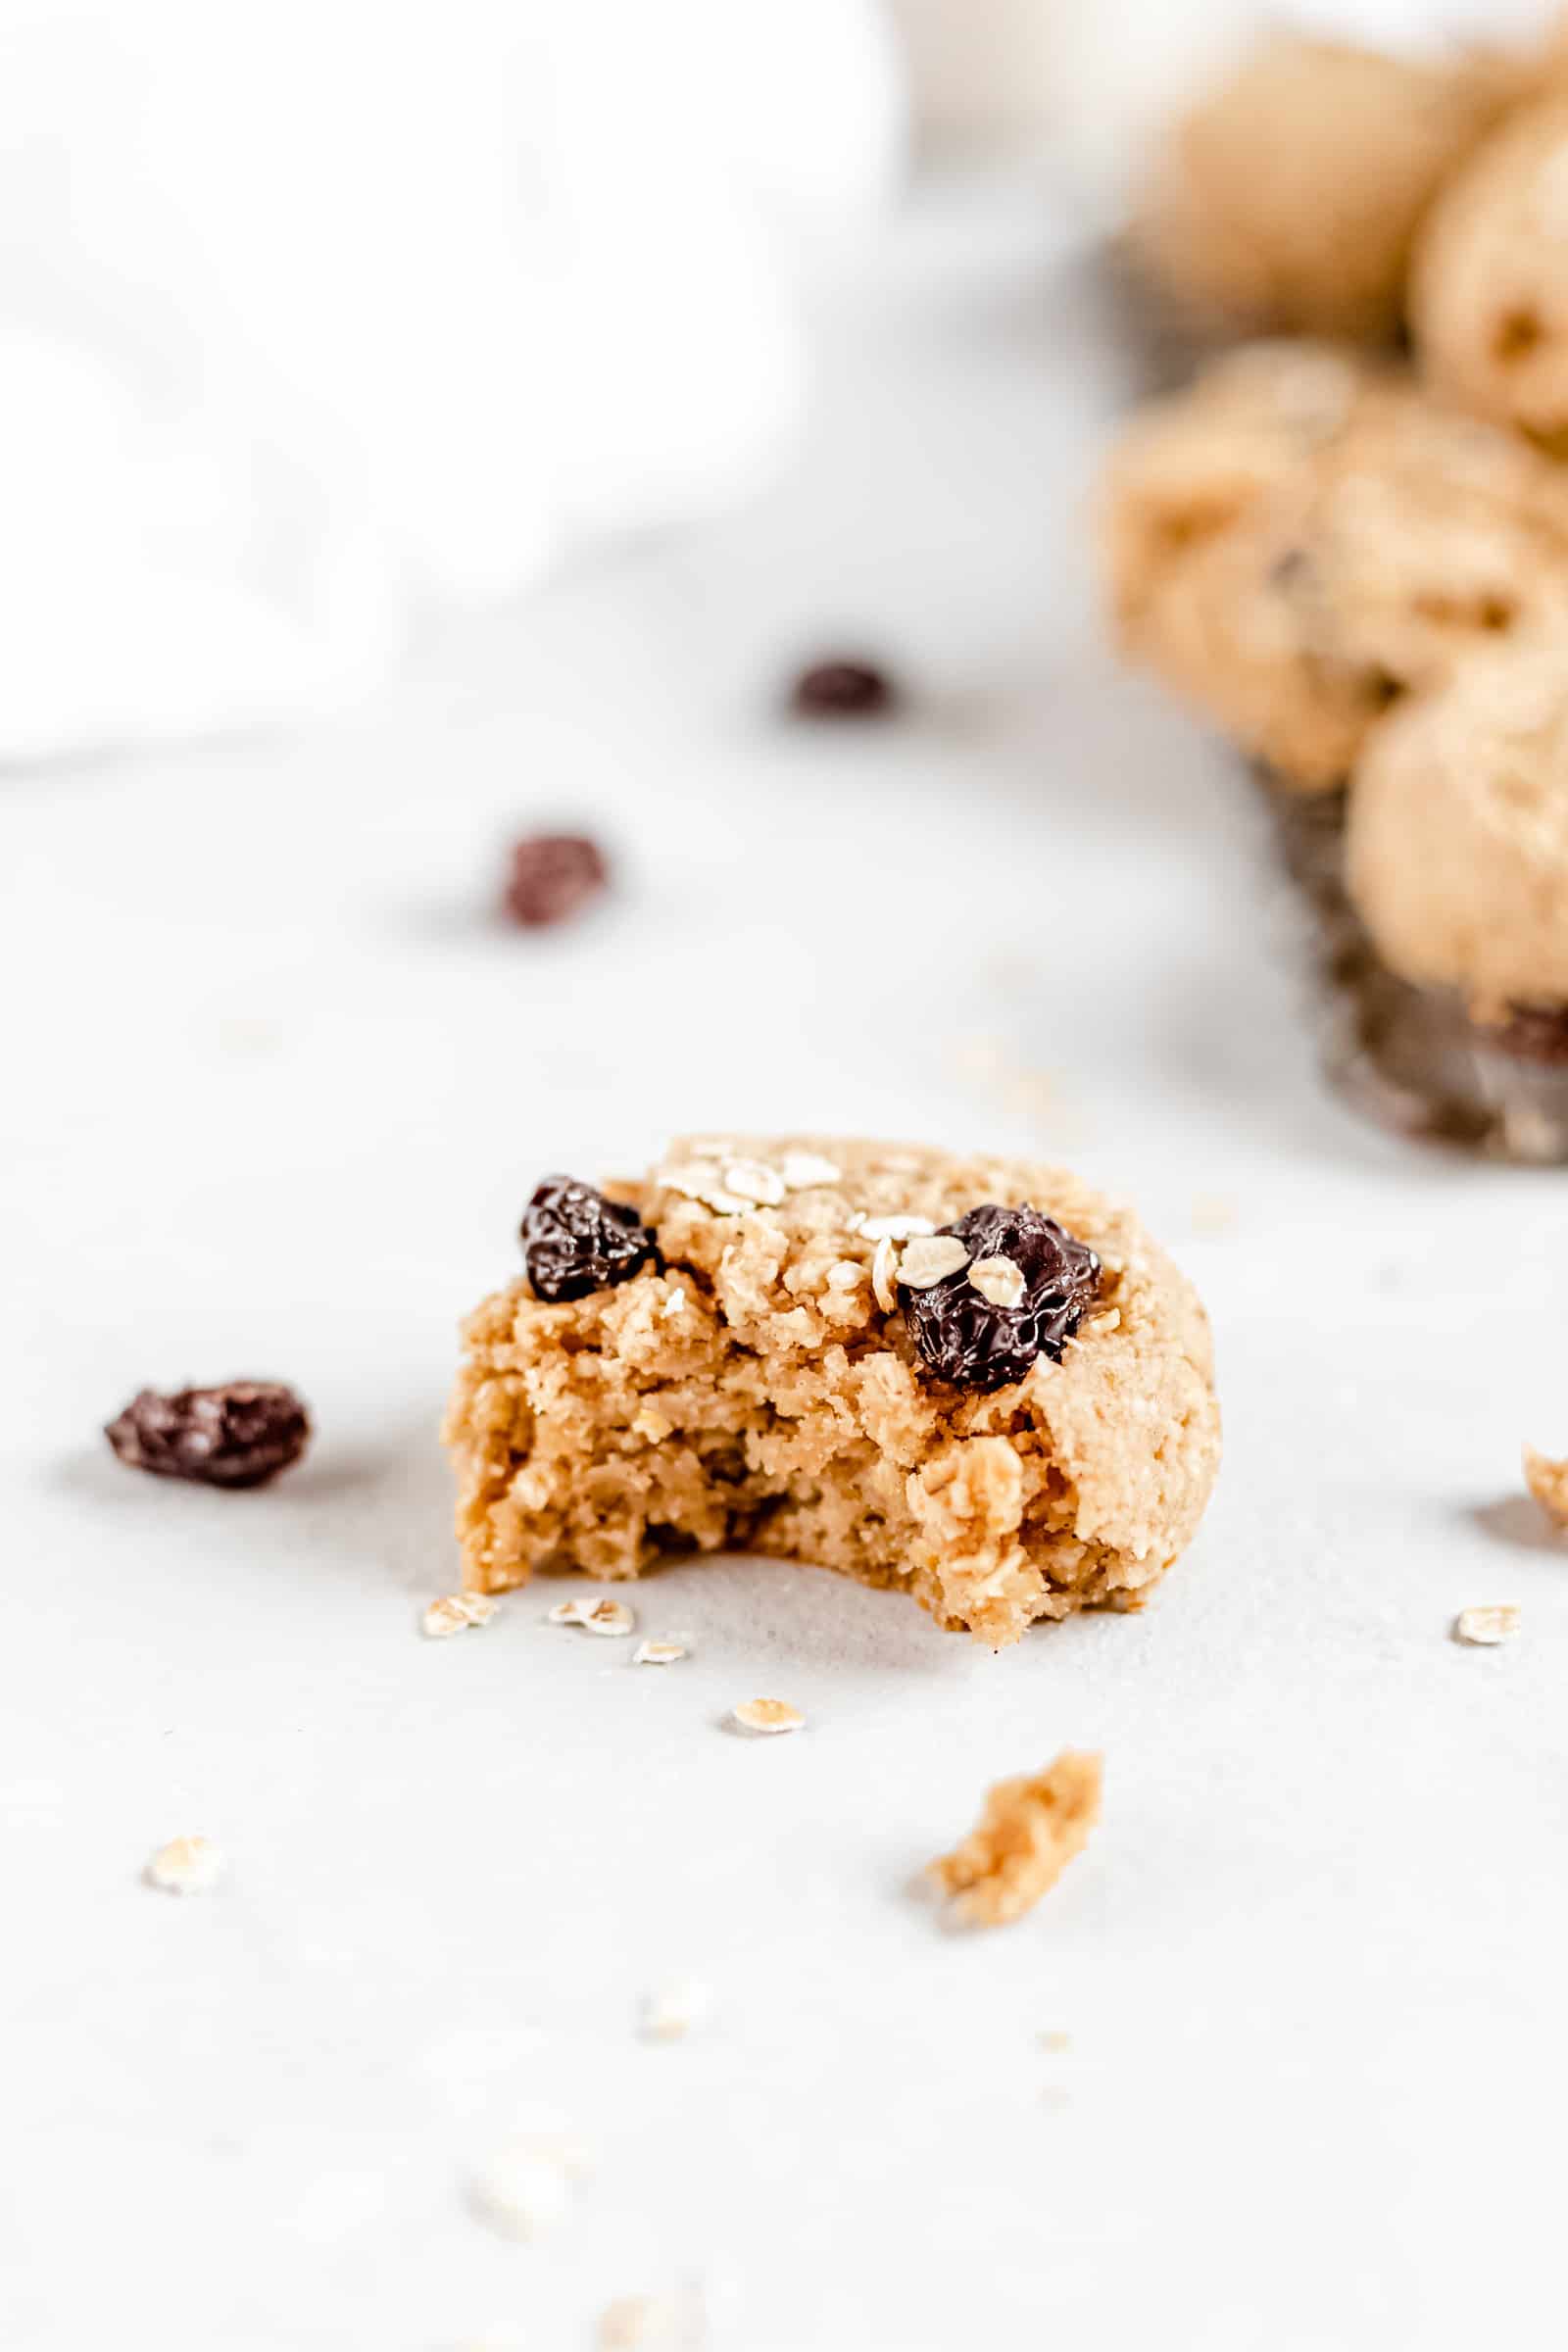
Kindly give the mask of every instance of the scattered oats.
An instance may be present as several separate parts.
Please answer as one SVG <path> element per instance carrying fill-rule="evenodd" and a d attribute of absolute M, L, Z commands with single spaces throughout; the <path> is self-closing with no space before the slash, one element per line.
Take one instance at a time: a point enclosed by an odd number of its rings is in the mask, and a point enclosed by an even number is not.
<path fill-rule="evenodd" d="M 720 1183 L 716 1169 L 698 1163 L 684 1163 L 680 1166 L 660 1170 L 657 1180 L 667 1189 L 700 1202 L 720 1214 L 741 1214 L 751 1203 L 740 1196 L 729 1191 Z"/>
<path fill-rule="evenodd" d="M 1071 2048 L 1071 2035 L 1066 2032 L 1058 2030 L 1050 2030 L 1041 2033 L 1039 2039 L 1041 2047 L 1054 2054 L 1062 2054 Z"/>
<path fill-rule="evenodd" d="M 912 1290 L 929 1288 L 958 1271 L 968 1262 L 968 1251 L 956 1235 L 912 1238 L 903 1250 L 898 1271 L 898 1281 Z"/>
<path fill-rule="evenodd" d="M 1107 1335 L 1120 1327 L 1122 1318 L 1119 1309 L 1111 1308 L 1093 1317 L 1081 1327 L 1081 1337 Z"/>
<path fill-rule="evenodd" d="M 900 1213 L 863 1218 L 858 1230 L 865 1239 L 874 1241 L 885 1239 L 901 1242 L 911 1238 L 931 1236 L 937 1231 L 932 1220 L 923 1216 Z"/>
<path fill-rule="evenodd" d="M 759 1160 L 739 1159 L 726 1164 L 723 1174 L 724 1187 L 730 1192 L 751 1202 L 760 1205 L 777 1205 L 785 1197 L 785 1182 L 777 1170 Z"/>
<path fill-rule="evenodd" d="M 668 1639 L 652 1638 L 640 1642 L 632 1657 L 632 1665 L 667 1665 L 685 1658 L 688 1653 L 686 1646 L 680 1642 Z"/>
<path fill-rule="evenodd" d="M 827 1270 L 826 1285 L 830 1291 L 846 1292 L 857 1289 L 865 1276 L 865 1268 L 855 1260 L 841 1259 L 834 1262 Z"/>
<path fill-rule="evenodd" d="M 497 2148 L 469 2183 L 470 2202 L 477 2216 L 503 2234 L 529 2241 L 543 2236 L 560 2225 L 569 2210 L 573 2186 L 591 2172 L 591 2160 L 585 2145 L 576 2135 L 552 2124 L 521 2132 Z"/>
<path fill-rule="evenodd" d="M 1239 1212 L 1235 1200 L 1226 1196 L 1214 1194 L 1200 1194 L 1193 1197 L 1190 1211 L 1191 1226 L 1196 1235 L 1217 1235 L 1232 1229 L 1236 1224 Z"/>
<path fill-rule="evenodd" d="M 969 1268 L 968 1281 L 993 1306 L 1004 1309 L 1015 1308 L 1024 1298 L 1027 1285 L 1021 1267 L 1004 1256 L 997 1255 L 975 1261 Z"/>
<path fill-rule="evenodd" d="M 653 1443 L 658 1443 L 669 1436 L 674 1425 L 657 1408 L 645 1405 L 638 1410 L 631 1423 L 631 1428 L 634 1433 Z"/>
<path fill-rule="evenodd" d="M 1512 1603 L 1467 1607 L 1459 1613 L 1453 1624 L 1453 1638 L 1460 1642 L 1473 1645 L 1496 1645 L 1514 1637 L 1520 1629 L 1521 1610 Z"/>
<path fill-rule="evenodd" d="M 732 1710 L 732 1720 L 743 1730 L 754 1735 L 781 1735 L 795 1732 L 801 1728 L 805 1720 L 803 1714 L 787 1702 L 769 1698 L 759 1698 L 738 1703 Z"/>
<path fill-rule="evenodd" d="M 597 2339 L 599 2352 L 694 2352 L 709 2340 L 702 2311 L 688 2292 L 621 2297 L 608 2305 L 600 2317 Z"/>
<path fill-rule="evenodd" d="M 852 1234 L 860 1234 L 866 1222 L 866 1214 L 863 1210 L 854 1209 L 846 1212 L 843 1222 L 846 1230 Z"/>
<path fill-rule="evenodd" d="M 665 1319 L 685 1313 L 687 1304 L 687 1296 L 683 1286 L 676 1286 L 668 1292 L 661 1310 Z"/>
<path fill-rule="evenodd" d="M 182 1894 L 210 1892 L 223 1875 L 225 1862 L 220 1848 L 210 1838 L 198 1835 L 178 1837 L 157 1849 L 147 1864 L 144 1876 L 149 1885 L 173 1893 Z"/>
<path fill-rule="evenodd" d="M 693 1978 L 681 1978 L 655 1988 L 644 2002 L 639 2030 L 642 2039 L 661 2042 L 679 2040 L 705 2023 L 711 2006 L 711 1992 L 707 1984 Z"/>
<path fill-rule="evenodd" d="M 784 1154 L 781 1164 L 782 1179 L 790 1191 L 835 1185 L 841 1180 L 841 1170 L 833 1161 L 820 1154 L 808 1152 L 792 1152 Z"/>
<path fill-rule="evenodd" d="M 576 1627 L 602 1637 L 620 1638 L 630 1635 L 635 1629 L 636 1621 L 632 1610 L 621 1602 L 607 1598 L 590 1601 L 583 1596 L 559 1602 L 548 1613 L 547 1622 Z"/>
<path fill-rule="evenodd" d="M 877 1242 L 874 1253 L 871 1274 L 873 1292 L 877 1302 L 884 1312 L 893 1313 L 898 1308 L 897 1284 L 899 1261 L 899 1248 L 892 1238 L 885 1236 Z"/>
<path fill-rule="evenodd" d="M 421 1622 L 423 1634 L 430 1639 L 446 1639 L 471 1628 L 487 1625 L 498 1612 L 499 1603 L 494 1597 L 480 1593 L 458 1592 L 442 1596 L 431 1603 L 424 1612 Z"/>
<path fill-rule="evenodd" d="M 1568 1460 L 1544 1456 L 1527 1444 L 1523 1449 L 1523 1465 L 1527 1488 L 1534 1498 L 1557 1525 L 1568 1527 Z"/>

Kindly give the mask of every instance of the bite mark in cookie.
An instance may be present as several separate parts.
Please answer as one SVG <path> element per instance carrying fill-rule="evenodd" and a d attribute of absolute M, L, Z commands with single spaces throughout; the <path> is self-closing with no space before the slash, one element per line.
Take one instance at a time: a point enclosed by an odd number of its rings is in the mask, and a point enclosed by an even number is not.
<path fill-rule="evenodd" d="M 1130 1606 L 1185 1547 L 1209 1494 L 1220 1445 L 1206 1321 L 1194 1292 L 1131 1217 L 1059 1170 L 1025 1162 L 786 1138 L 756 1142 L 684 1140 L 643 1185 L 620 1187 L 615 1230 L 643 1237 L 639 1265 L 591 1291 L 541 1298 L 527 1279 L 501 1290 L 473 1315 L 446 1431 L 460 1481 L 459 1526 L 469 1589 L 499 1592 L 549 1567 L 629 1579 L 681 1551 L 740 1548 L 812 1561 L 868 1583 L 907 1590 L 945 1625 L 1000 1646 L 1035 1621 L 1097 1605 Z M 968 1278 L 976 1258 L 1006 1258 L 1026 1285 L 1016 1304 L 999 1304 Z M 747 1200 L 728 1180 L 738 1166 L 783 1176 L 782 1199 Z M 836 1169 L 835 1181 L 789 1189 L 791 1158 Z M 916 1325 L 931 1317 L 935 1361 Z M 914 1280 L 897 1278 L 904 1250 Z"/>

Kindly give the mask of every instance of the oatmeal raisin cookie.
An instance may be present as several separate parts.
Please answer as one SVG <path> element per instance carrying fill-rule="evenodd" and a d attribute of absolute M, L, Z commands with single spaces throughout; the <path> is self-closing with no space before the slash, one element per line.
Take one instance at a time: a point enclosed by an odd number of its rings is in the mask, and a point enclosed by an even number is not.
<path fill-rule="evenodd" d="M 1001 1646 L 1035 1621 L 1097 1605 L 1134 1607 L 1193 1536 L 1218 1467 L 1219 1434 L 1206 1317 L 1192 1288 L 1127 1211 L 1052 1166 L 852 1141 L 695 1139 L 681 1141 L 644 1183 L 615 1186 L 616 1204 L 564 1179 L 542 1185 L 524 1228 L 525 1249 L 554 1286 L 547 1301 L 525 1276 L 496 1293 L 472 1315 L 445 1432 L 460 1482 L 459 1527 L 469 1590 L 498 1592 L 549 1568 L 630 1579 L 677 1552 L 732 1547 L 801 1559 L 910 1592 L 944 1625 Z M 593 1288 L 563 1278 L 564 1251 L 576 1248 Z"/>

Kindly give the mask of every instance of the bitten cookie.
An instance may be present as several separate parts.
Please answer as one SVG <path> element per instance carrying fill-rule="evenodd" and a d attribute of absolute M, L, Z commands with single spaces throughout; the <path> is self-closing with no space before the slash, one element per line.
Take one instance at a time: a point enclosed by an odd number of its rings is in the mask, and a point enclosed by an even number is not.
<path fill-rule="evenodd" d="M 1382 727 L 1357 765 L 1350 797 L 1347 858 L 1348 888 L 1384 961 L 1404 980 L 1460 991 L 1478 1022 L 1526 1027 L 1505 1043 L 1532 1052 L 1531 1021 L 1539 1025 L 1533 1051 L 1545 1054 L 1555 1028 L 1560 1054 L 1568 1059 L 1568 647 L 1567 647 L 1557 651 L 1516 651 L 1474 659 L 1440 692 L 1413 702 Z"/>
<path fill-rule="evenodd" d="M 1418 242 L 1411 277 L 1411 321 L 1423 373 L 1436 390 L 1466 408 L 1518 429 L 1558 457 L 1568 455 L 1568 97 L 1525 110 L 1492 136 L 1437 203 Z"/>
<path fill-rule="evenodd" d="M 1174 126 L 1135 203 L 1128 238 L 1134 261 L 1158 289 L 1192 314 L 1254 331 L 1287 329 L 1358 339 L 1387 339 L 1399 321 L 1410 244 L 1428 204 L 1500 116 L 1530 85 L 1534 69 L 1517 61 L 1480 56 L 1428 64 L 1280 33 L 1266 39 Z"/>
<path fill-rule="evenodd" d="M 1121 646 L 1288 782 L 1312 790 L 1342 782 L 1376 720 L 1400 693 L 1442 680 L 1459 656 L 1505 638 L 1560 637 L 1568 626 L 1568 483 L 1558 469 L 1508 434 L 1436 404 L 1399 371 L 1371 369 L 1313 347 L 1264 346 L 1226 358 L 1184 395 L 1155 405 L 1135 421 L 1109 462 L 1102 507 L 1102 536 L 1113 618 Z"/>
<path fill-rule="evenodd" d="M 1192 1538 L 1216 1474 L 1220 1442 L 1207 1321 L 1194 1291 L 1128 1211 L 1050 1166 L 857 1142 L 694 1138 L 681 1141 L 646 1181 L 605 1196 L 562 1178 L 545 1181 L 523 1220 L 525 1275 L 487 1299 L 466 1326 L 466 1353 L 445 1426 L 460 1484 L 459 1528 L 469 1590 L 500 1592 L 549 1568 L 629 1579 L 679 1552 L 735 1547 L 804 1560 L 911 1593 L 945 1626 L 1001 1646 L 1033 1623 L 1093 1605 L 1135 1606 Z"/>

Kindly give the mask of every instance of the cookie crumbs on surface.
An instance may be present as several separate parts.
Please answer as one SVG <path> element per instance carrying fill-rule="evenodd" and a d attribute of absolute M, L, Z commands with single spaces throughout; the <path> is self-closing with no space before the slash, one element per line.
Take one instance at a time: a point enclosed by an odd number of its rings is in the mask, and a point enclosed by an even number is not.
<path fill-rule="evenodd" d="M 1072 2047 L 1072 2038 L 1069 2033 L 1059 2030 L 1048 2030 L 1042 2032 L 1039 2036 L 1040 2047 L 1053 2054 L 1063 2054 Z"/>
<path fill-rule="evenodd" d="M 607 1598 L 591 1602 L 581 1597 L 559 1602 L 547 1613 L 547 1622 L 580 1629 L 604 1638 L 623 1638 L 635 1631 L 636 1621 L 633 1611 L 622 1602 Z"/>
<path fill-rule="evenodd" d="M 184 1894 L 210 1892 L 224 1874 L 225 1862 L 220 1847 L 205 1837 L 197 1835 L 176 1838 L 156 1850 L 145 1867 L 144 1878 L 149 1885 L 172 1893 Z"/>
<path fill-rule="evenodd" d="M 679 1641 L 654 1638 L 641 1641 L 632 1656 L 632 1665 L 667 1665 L 685 1658 L 688 1653 L 686 1646 Z"/>
<path fill-rule="evenodd" d="M 955 1850 L 930 1864 L 930 1874 L 945 1891 L 956 1897 L 956 1912 L 967 1925 L 992 1926 L 1012 1922 L 1033 1907 L 1084 1846 L 1100 1815 L 1103 1761 L 1098 1753 L 1063 1750 L 1041 1775 L 1000 1781 L 988 1791 L 979 1825 Z"/>
<path fill-rule="evenodd" d="M 779 1735 L 797 1732 L 806 1720 L 801 1712 L 787 1702 L 769 1698 L 758 1698 L 738 1703 L 731 1711 L 731 1720 L 743 1730 L 754 1735 Z"/>
<path fill-rule="evenodd" d="M 420 1621 L 424 1636 L 433 1640 L 447 1639 L 470 1628 L 481 1627 L 491 1622 L 498 1612 L 499 1604 L 493 1597 L 478 1593 L 460 1592 L 444 1595 L 429 1604 Z"/>
<path fill-rule="evenodd" d="M 1516 1604 L 1491 1604 L 1468 1607 L 1459 1613 L 1453 1624 L 1453 1639 L 1463 1644 L 1494 1646 L 1513 1638 L 1520 1630 L 1521 1612 Z"/>
<path fill-rule="evenodd" d="M 1527 1490 L 1557 1527 L 1568 1527 L 1568 1459 L 1547 1457 L 1527 1444 L 1523 1448 L 1523 1466 Z"/>
<path fill-rule="evenodd" d="M 641 2038 L 648 2041 L 664 2042 L 680 2040 L 705 2022 L 711 2005 L 711 1995 L 709 1986 L 694 1978 L 680 1978 L 655 1988 L 647 1997 L 643 2005 L 639 2029 Z"/>

